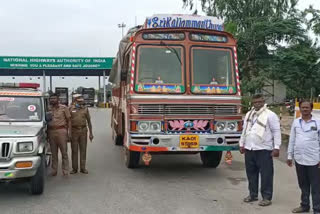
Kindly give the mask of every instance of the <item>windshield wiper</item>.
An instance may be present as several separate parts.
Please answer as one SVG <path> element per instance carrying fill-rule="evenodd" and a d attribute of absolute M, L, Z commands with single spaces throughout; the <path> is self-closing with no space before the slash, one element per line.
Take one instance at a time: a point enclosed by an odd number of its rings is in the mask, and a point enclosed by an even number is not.
<path fill-rule="evenodd" d="M 180 63 L 181 66 L 182 64 L 181 59 L 176 49 L 173 48 L 168 46 L 168 45 L 161 40 L 160 43 L 162 45 L 163 45 L 169 50 L 173 51 L 175 54 Z"/>

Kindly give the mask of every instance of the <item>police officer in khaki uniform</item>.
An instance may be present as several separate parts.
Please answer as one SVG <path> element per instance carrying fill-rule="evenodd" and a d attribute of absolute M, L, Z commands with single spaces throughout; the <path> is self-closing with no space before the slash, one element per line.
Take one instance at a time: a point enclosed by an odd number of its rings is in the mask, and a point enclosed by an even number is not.
<path fill-rule="evenodd" d="M 92 127 L 90 115 L 88 109 L 84 104 L 84 99 L 80 96 L 75 96 L 75 103 L 70 108 L 71 117 L 72 133 L 71 150 L 72 148 L 72 169 L 71 174 L 74 174 L 78 172 L 78 154 L 80 149 L 80 172 L 88 175 L 88 171 L 86 168 L 86 155 L 87 147 L 88 127 L 89 129 L 89 138 L 91 142 L 93 140 Z"/>
<path fill-rule="evenodd" d="M 58 95 L 54 93 L 50 95 L 49 100 L 50 103 L 49 110 L 52 114 L 52 120 L 48 124 L 48 136 L 51 149 L 52 157 L 52 171 L 51 175 L 56 177 L 58 166 L 58 149 L 60 150 L 62 157 L 62 171 L 64 176 L 67 176 L 69 173 L 69 163 L 67 149 L 67 143 L 71 136 L 71 116 L 69 110 L 66 106 L 59 104 L 59 99 Z"/>

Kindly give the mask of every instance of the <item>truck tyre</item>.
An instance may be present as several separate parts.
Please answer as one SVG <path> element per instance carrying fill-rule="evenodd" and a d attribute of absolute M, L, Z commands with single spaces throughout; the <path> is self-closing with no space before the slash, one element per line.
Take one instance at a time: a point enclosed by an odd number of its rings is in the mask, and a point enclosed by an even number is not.
<path fill-rule="evenodd" d="M 122 135 L 116 135 L 115 141 L 115 145 L 119 146 L 123 146 L 123 139 Z"/>
<path fill-rule="evenodd" d="M 30 188 L 31 194 L 35 195 L 39 195 L 43 193 L 45 181 L 45 157 L 43 156 L 41 156 L 41 162 L 39 167 L 37 170 L 36 174 L 31 178 L 30 183 Z"/>
<path fill-rule="evenodd" d="M 130 150 L 126 148 L 125 151 L 125 163 L 128 169 L 129 168 L 137 168 L 139 166 L 140 156 L 140 152 L 132 151 L 130 151 Z"/>
<path fill-rule="evenodd" d="M 220 163 L 222 156 L 222 151 L 207 151 L 205 152 L 200 152 L 200 155 L 202 163 L 204 167 L 217 168 Z"/>

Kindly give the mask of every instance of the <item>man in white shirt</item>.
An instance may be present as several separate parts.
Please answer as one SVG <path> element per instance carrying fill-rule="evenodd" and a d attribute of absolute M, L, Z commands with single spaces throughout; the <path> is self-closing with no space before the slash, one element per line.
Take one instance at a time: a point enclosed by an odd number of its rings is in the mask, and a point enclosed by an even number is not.
<path fill-rule="evenodd" d="M 312 117 L 311 113 L 313 108 L 313 103 L 306 101 L 301 101 L 299 105 L 302 117 L 295 119 L 292 125 L 291 130 L 289 141 L 288 150 L 288 158 L 287 163 L 291 168 L 293 164 L 293 160 L 295 161 L 296 171 L 298 179 L 298 183 L 301 190 L 301 202 L 299 207 L 292 210 L 293 213 L 300 213 L 309 212 L 310 208 L 310 191 L 312 196 L 313 208 L 315 214 L 320 214 L 320 175 L 318 167 L 320 164 L 320 139 L 319 135 L 320 129 L 320 121 Z"/>
<path fill-rule="evenodd" d="M 243 199 L 247 203 L 259 200 L 258 199 L 259 179 L 259 174 L 261 177 L 261 191 L 262 199 L 259 203 L 260 206 L 268 206 L 272 204 L 273 186 L 273 177 L 274 173 L 273 162 L 273 157 L 279 157 L 279 151 L 281 144 L 281 137 L 280 122 L 278 116 L 273 112 L 267 108 L 262 94 L 253 95 L 252 101 L 253 105 L 253 109 L 247 113 L 244 121 L 243 130 L 239 144 L 240 144 L 240 152 L 245 155 L 246 172 L 248 180 L 249 196 Z"/>

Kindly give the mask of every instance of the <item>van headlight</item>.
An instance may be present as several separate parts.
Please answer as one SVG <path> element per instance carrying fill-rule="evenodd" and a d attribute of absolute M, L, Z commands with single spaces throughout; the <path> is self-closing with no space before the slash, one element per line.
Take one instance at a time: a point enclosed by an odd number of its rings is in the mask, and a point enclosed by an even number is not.
<path fill-rule="evenodd" d="M 18 142 L 17 145 L 17 152 L 25 153 L 26 152 L 32 152 L 33 150 L 33 142 L 29 141 L 30 142 Z"/>
<path fill-rule="evenodd" d="M 141 132 L 147 132 L 152 133 L 157 132 L 161 132 L 161 122 L 159 121 L 139 121 L 138 124 L 138 131 Z"/>

